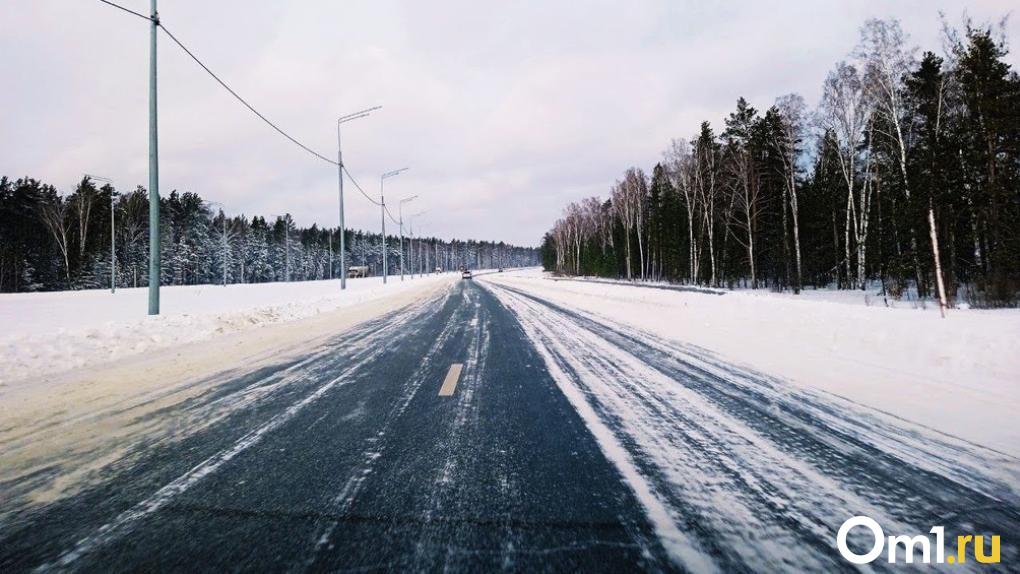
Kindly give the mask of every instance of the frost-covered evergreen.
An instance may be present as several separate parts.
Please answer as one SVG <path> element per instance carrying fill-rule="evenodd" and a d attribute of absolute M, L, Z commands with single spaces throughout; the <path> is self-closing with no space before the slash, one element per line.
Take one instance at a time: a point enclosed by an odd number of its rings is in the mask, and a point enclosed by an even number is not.
<path fill-rule="evenodd" d="M 148 196 L 142 186 L 122 195 L 109 185 L 97 188 L 90 179 L 83 179 L 69 196 L 61 196 L 55 188 L 28 177 L 14 181 L 0 177 L 0 292 L 104 288 L 110 288 L 110 203 L 113 198 L 115 217 L 117 286 L 139 287 L 148 285 Z M 172 192 L 161 199 L 161 280 L 163 285 L 219 284 L 224 281 L 224 262 L 227 283 L 321 280 L 339 274 L 339 236 L 336 229 L 297 226 L 289 214 L 268 220 L 262 216 L 228 215 L 221 210 L 213 211 L 198 194 Z M 410 273 L 412 260 L 419 270 L 489 267 L 538 265 L 538 249 L 512 246 L 501 243 L 416 238 L 414 242 L 404 239 L 405 270 Z M 382 273 L 380 234 L 346 229 L 347 266 L 368 266 L 370 275 Z M 398 238 L 390 235 L 388 243 L 389 273 L 399 274 L 400 247 Z M 429 266 L 423 266 L 419 252 L 428 252 Z"/>

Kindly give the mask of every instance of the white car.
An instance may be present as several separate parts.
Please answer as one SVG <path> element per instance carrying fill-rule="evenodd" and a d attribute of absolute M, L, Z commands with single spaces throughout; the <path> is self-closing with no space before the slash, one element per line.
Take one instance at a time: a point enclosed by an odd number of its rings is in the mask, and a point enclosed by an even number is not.
<path fill-rule="evenodd" d="M 472 274 L 470 270 L 462 270 L 462 274 L 461 272 L 462 279 L 470 279 L 472 278 Z"/>

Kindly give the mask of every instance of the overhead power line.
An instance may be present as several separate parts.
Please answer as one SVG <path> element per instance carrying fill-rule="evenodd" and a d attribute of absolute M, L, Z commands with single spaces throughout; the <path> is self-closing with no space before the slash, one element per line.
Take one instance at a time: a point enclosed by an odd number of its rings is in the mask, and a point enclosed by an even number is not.
<path fill-rule="evenodd" d="M 400 221 L 392 215 L 389 211 L 388 206 L 384 206 L 384 208 L 385 212 L 390 219 L 394 224 L 400 224 Z"/>
<path fill-rule="evenodd" d="M 271 128 L 294 144 L 313 156 L 332 165 L 337 166 L 337 162 L 322 154 L 318 153 L 289 134 L 261 113 L 235 91 L 203 62 L 168 29 L 157 19 L 156 23 L 171 40 L 222 87 L 239 102 Z M 372 198 L 359 184 L 344 164 L 341 168 L 356 189 L 371 203 L 378 206 L 383 204 Z M 100 2 L 151 22 L 153 19 L 148 16 L 127 8 L 109 0 L 99 0 Z M 397 222 L 387 208 L 386 212 L 393 221 Z"/>
<path fill-rule="evenodd" d="M 149 21 L 151 21 L 151 17 L 130 9 L 110 1 L 106 0 L 98 0 L 105 4 L 116 8 L 128 13 Z"/>
<path fill-rule="evenodd" d="M 267 118 L 250 104 L 229 86 L 207 66 L 161 23 L 158 24 L 172 41 L 176 44 L 218 83 L 242 104 L 264 122 L 293 143 L 312 155 L 332 165 L 337 165 L 337 162 L 313 150 L 293 137 Z"/>
<path fill-rule="evenodd" d="M 243 105 L 265 123 L 296 145 L 317 158 L 335 166 L 337 162 L 315 151 L 286 132 L 257 110 L 219 77 L 173 34 L 162 22 L 157 19 L 156 23 L 178 47 L 182 50 L 218 83 Z M 153 19 L 145 15 L 108 0 L 98 0 L 103 3 L 151 22 Z"/>
<path fill-rule="evenodd" d="M 379 206 L 381 203 L 375 200 L 365 192 L 344 165 L 343 170 L 344 172 L 355 187 L 366 199 L 375 205 Z"/>

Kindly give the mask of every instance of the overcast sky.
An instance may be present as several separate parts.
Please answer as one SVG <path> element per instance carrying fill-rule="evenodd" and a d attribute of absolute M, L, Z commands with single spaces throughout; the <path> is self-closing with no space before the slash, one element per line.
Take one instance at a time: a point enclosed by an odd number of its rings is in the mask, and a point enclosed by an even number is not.
<path fill-rule="evenodd" d="M 978 21 L 1001 18 L 1014 3 L 1003 0 L 962 1 L 640 2 L 337 1 L 163 0 L 162 22 L 225 80 L 276 123 L 325 156 L 336 156 L 335 117 L 377 104 L 383 109 L 344 128 L 345 163 L 366 190 L 378 195 L 380 172 L 407 166 L 411 171 L 387 181 L 387 203 L 415 193 L 420 196 L 404 213 L 428 210 L 418 219 L 427 233 L 536 244 L 567 202 L 591 195 L 605 196 L 611 184 L 630 164 L 650 169 L 673 137 L 691 137 L 703 118 L 719 125 L 740 95 L 762 110 L 782 94 L 799 91 L 814 106 L 827 71 L 856 45 L 859 27 L 867 17 L 898 17 L 915 45 L 940 52 L 939 9 L 957 24 L 965 9 Z M 148 23 L 92 0 L 4 0 L 0 40 L 0 175 L 31 175 L 68 192 L 84 171 L 112 177 L 121 190 L 147 183 Z M 299 225 L 337 225 L 336 169 L 285 141 L 245 110 L 164 37 L 160 37 L 160 189 L 198 192 L 206 199 L 225 203 L 229 214 L 293 213 Z M 347 185 L 347 226 L 377 230 L 380 213 Z M 148 0 L 117 0 L 130 8 L 147 13 Z M 1018 47 L 1017 22 L 1008 25 L 1010 45 Z"/>

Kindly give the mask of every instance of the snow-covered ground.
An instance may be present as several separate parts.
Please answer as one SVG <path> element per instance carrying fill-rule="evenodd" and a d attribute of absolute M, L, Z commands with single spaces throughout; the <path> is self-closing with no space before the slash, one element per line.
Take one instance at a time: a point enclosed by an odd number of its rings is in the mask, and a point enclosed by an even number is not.
<path fill-rule="evenodd" d="M 1020 411 L 1020 310 L 953 310 L 944 321 L 935 309 L 891 308 L 864 304 L 861 294 L 839 297 L 812 291 L 802 298 L 758 292 L 729 292 L 722 296 L 579 281 L 553 281 L 537 270 L 484 277 L 567 307 L 590 313 L 637 328 L 660 337 L 703 347 L 724 359 L 778 377 L 800 387 L 823 391 L 929 428 L 1020 457 L 1020 422 L 1015 413 Z"/>
<path fill-rule="evenodd" d="M 121 289 L 114 294 L 104 290 L 11 294 L 0 294 L 0 325 L 4 325 L 0 338 L 0 386 L 17 381 L 103 363 L 148 351 L 205 340 L 221 335 L 315 316 L 324 313 L 430 287 L 454 278 L 449 274 L 402 280 L 392 276 L 384 287 L 380 278 L 350 279 L 346 291 L 340 291 L 339 280 L 284 283 L 167 287 L 161 288 L 161 316 L 147 316 L 147 288 Z"/>
<path fill-rule="evenodd" d="M 551 275 L 547 278 L 556 281 L 571 281 L 636 286 L 672 290 L 721 294 L 730 293 L 741 293 L 747 295 L 760 297 L 785 298 L 802 301 L 806 300 L 856 305 L 904 309 L 927 310 L 938 312 L 938 303 L 929 299 L 919 299 L 914 288 L 906 290 L 899 299 L 887 294 L 883 295 L 880 282 L 874 281 L 870 282 L 866 289 L 805 288 L 797 295 L 791 291 L 775 292 L 765 289 L 751 289 L 743 286 L 732 289 L 712 288 L 672 283 L 666 281 L 611 279 L 599 277 L 568 277 Z M 961 296 L 956 304 L 959 310 L 969 310 L 970 306 L 964 299 L 961 289 Z"/>

